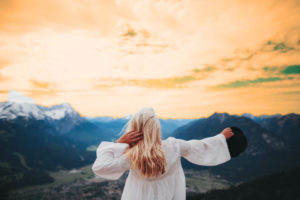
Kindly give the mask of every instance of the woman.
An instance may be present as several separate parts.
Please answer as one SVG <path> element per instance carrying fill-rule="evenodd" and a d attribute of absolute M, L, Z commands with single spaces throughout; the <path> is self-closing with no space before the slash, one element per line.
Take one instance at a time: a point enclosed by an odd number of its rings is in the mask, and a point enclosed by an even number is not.
<path fill-rule="evenodd" d="M 101 142 L 97 149 L 97 157 L 92 167 L 93 172 L 100 177 L 113 180 L 119 179 L 125 171 L 130 170 L 127 178 L 125 184 L 121 199 L 126 200 L 183 200 L 186 198 L 185 184 L 185 178 L 181 162 L 181 156 L 194 164 L 206 166 L 214 166 L 225 162 L 231 159 L 226 140 L 234 134 L 230 128 L 226 128 L 220 133 L 215 136 L 206 138 L 201 140 L 191 140 L 187 141 L 170 137 L 165 140 L 161 140 L 161 129 L 159 120 L 153 108 L 143 108 L 136 112 L 133 116 L 127 123 L 122 130 L 126 127 L 125 132 L 116 142 L 109 142 L 105 141 Z"/>

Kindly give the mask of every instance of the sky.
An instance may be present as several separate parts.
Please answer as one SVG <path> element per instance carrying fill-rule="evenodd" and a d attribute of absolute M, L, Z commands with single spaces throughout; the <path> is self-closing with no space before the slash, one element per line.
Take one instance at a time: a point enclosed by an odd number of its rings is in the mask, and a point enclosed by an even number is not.
<path fill-rule="evenodd" d="M 300 2 L 296 0 L 277 1 L 273 0 L 235 0 L 231 1 L 189 0 L 114 0 L 0 0 L 0 102 L 7 101 L 9 90 L 17 91 L 35 100 L 36 104 L 47 106 L 68 102 L 80 115 L 92 117 L 101 116 L 121 117 L 135 112 L 142 107 L 153 107 L 160 118 L 194 118 L 207 117 L 216 112 L 224 112 L 235 114 L 251 113 L 255 115 L 300 113 Z"/>

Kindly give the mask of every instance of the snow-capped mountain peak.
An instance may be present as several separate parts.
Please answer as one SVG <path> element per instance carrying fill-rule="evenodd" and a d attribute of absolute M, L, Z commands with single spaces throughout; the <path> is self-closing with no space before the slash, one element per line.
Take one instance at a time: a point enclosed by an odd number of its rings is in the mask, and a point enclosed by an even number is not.
<path fill-rule="evenodd" d="M 44 111 L 47 116 L 53 119 L 59 119 L 65 117 L 67 115 L 75 116 L 77 117 L 79 116 L 77 112 L 73 109 L 69 103 L 64 103 L 60 104 L 49 107 L 44 108 Z"/>
<path fill-rule="evenodd" d="M 21 103 L 27 103 L 34 104 L 35 102 L 34 100 L 28 97 L 23 95 L 22 93 L 12 90 L 10 90 L 8 96 L 8 102 Z"/>
<path fill-rule="evenodd" d="M 70 104 L 65 102 L 64 103 L 47 107 L 35 104 L 33 99 L 25 96 L 21 93 L 16 91 L 10 90 L 8 97 L 8 102 L 0 102 L 0 119 L 13 119 L 19 116 L 28 118 L 32 118 L 40 120 L 44 119 L 53 120 L 58 120 L 67 117 L 76 121 L 80 117 L 78 113 L 74 110 Z"/>

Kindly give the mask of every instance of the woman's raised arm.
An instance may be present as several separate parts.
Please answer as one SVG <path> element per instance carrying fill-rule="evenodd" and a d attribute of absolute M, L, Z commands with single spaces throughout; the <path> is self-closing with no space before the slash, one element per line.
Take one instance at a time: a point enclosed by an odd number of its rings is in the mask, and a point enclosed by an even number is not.
<path fill-rule="evenodd" d="M 92 167 L 93 172 L 97 175 L 104 178 L 109 179 L 115 180 L 121 177 L 121 176 L 125 171 L 130 169 L 130 164 L 128 159 L 122 154 L 125 150 L 127 148 L 134 146 L 137 142 L 143 138 L 143 133 L 132 130 L 122 135 L 119 139 L 114 142 L 110 142 L 104 141 L 98 146 L 97 151 L 97 157 Z"/>
<path fill-rule="evenodd" d="M 108 179 L 115 180 L 121 177 L 121 176 L 125 171 L 129 169 L 129 163 L 127 159 L 122 155 L 123 152 L 129 145 L 125 143 L 117 143 L 105 141 L 104 141 L 102 142 L 101 142 L 97 149 L 96 153 L 97 157 L 92 167 L 92 171 L 97 175 L 103 178 Z"/>
<path fill-rule="evenodd" d="M 177 139 L 176 138 L 176 142 L 179 144 L 181 156 L 182 156 L 191 162 L 198 165 L 209 166 L 213 166 L 221 164 L 231 159 L 230 153 L 227 144 L 225 135 L 221 133 L 220 133 L 215 136 L 209 137 L 199 140 L 195 139 L 186 141 L 187 140 Z"/>

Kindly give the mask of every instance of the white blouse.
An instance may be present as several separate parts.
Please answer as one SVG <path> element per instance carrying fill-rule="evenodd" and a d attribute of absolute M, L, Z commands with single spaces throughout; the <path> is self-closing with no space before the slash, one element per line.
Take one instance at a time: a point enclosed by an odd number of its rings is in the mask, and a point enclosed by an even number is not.
<path fill-rule="evenodd" d="M 130 170 L 126 180 L 122 195 L 121 200 L 186 200 L 186 187 L 185 178 L 180 157 L 182 156 L 194 164 L 205 166 L 212 166 L 221 164 L 231 159 L 225 136 L 221 132 L 215 136 L 199 140 L 194 139 L 186 141 L 181 139 L 177 139 L 173 137 L 169 137 L 162 141 L 162 145 L 165 157 L 167 163 L 166 168 L 166 172 L 158 177 L 154 178 L 142 178 L 137 170 L 130 169 L 129 160 L 122 153 L 129 145 L 125 143 L 117 143 L 104 141 L 99 144 L 96 153 L 97 157 L 92 167 L 93 172 L 102 178 L 114 180 L 118 179 L 126 170 Z"/>

